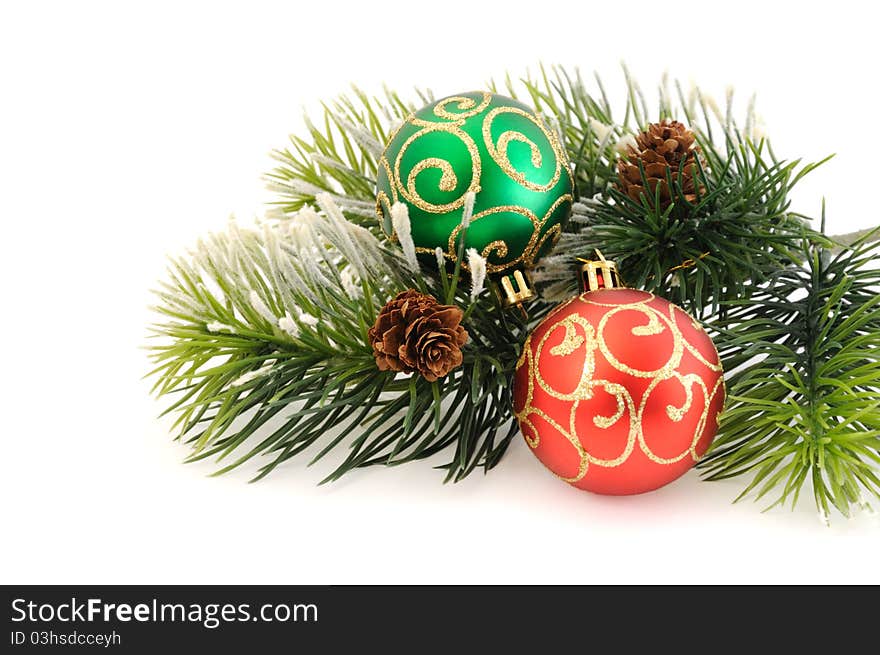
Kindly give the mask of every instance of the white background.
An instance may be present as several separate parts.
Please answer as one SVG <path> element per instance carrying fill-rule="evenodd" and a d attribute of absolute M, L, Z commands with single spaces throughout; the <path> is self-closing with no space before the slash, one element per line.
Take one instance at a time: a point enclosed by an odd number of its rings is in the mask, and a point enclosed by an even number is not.
<path fill-rule="evenodd" d="M 839 155 L 800 187 L 794 206 L 812 214 L 827 195 L 830 232 L 876 225 L 876 109 L 878 105 L 876 17 L 865 14 L 870 3 L 693 3 L 409 2 L 309 3 L 4 3 L 0 15 L 0 265 L 2 269 L 2 396 L 0 468 L 0 582 L 6 583 L 680 582 L 880 582 L 875 559 L 880 518 L 865 516 L 821 526 L 808 494 L 798 509 L 760 513 L 761 504 L 730 502 L 744 482 L 701 484 L 694 472 L 661 491 L 640 497 L 605 498 L 573 490 L 546 473 L 517 438 L 499 468 L 451 487 L 427 463 L 359 472 L 332 486 L 316 487 L 332 462 L 310 469 L 295 460 L 258 485 L 245 484 L 253 469 L 209 479 L 210 465 L 181 465 L 186 449 L 169 438 L 169 422 L 155 419 L 162 405 L 148 395 L 144 344 L 151 284 L 162 275 L 166 254 L 180 253 L 205 231 L 222 228 L 230 212 L 246 221 L 262 211 L 269 197 L 259 176 L 273 166 L 268 153 L 301 127 L 301 110 L 344 90 L 351 80 L 365 88 L 430 86 L 438 96 L 479 87 L 488 77 L 521 72 L 541 60 L 596 69 L 618 90 L 621 58 L 650 91 L 664 69 L 721 97 L 730 83 L 745 97 L 753 90 L 778 154 L 812 160 L 834 151 Z"/>

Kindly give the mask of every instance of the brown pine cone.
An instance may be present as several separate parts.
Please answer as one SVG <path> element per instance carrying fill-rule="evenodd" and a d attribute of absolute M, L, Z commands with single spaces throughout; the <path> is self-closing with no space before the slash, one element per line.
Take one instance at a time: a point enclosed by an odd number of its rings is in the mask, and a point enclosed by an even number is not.
<path fill-rule="evenodd" d="M 467 331 L 460 325 L 464 313 L 456 306 L 440 305 L 434 297 L 410 289 L 399 294 L 382 308 L 373 327 L 369 331 L 369 338 L 378 368 L 408 373 L 417 371 L 427 380 L 432 382 L 446 375 L 462 363 L 461 347 L 468 339 Z"/>
<path fill-rule="evenodd" d="M 685 199 L 692 203 L 696 201 L 696 180 L 698 173 L 696 159 L 700 157 L 700 148 L 695 142 L 695 135 L 682 122 L 667 120 L 649 125 L 646 131 L 639 134 L 636 138 L 636 145 L 630 147 L 618 162 L 618 181 L 617 188 L 635 201 L 640 202 L 640 195 L 644 193 L 651 204 L 655 199 L 655 189 L 659 186 L 660 209 L 664 211 L 673 201 L 667 180 L 667 169 L 672 180 L 678 180 L 680 167 L 684 161 L 681 171 L 681 188 Z M 638 163 L 641 159 L 649 189 L 645 190 Z M 705 188 L 699 186 L 701 194 Z"/>

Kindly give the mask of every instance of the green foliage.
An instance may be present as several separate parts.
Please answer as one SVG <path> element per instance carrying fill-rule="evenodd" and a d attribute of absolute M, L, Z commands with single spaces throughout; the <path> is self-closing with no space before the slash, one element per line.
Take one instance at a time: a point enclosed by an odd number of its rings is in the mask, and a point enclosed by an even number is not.
<path fill-rule="evenodd" d="M 809 480 L 821 516 L 827 518 L 831 505 L 848 517 L 854 504 L 866 505 L 865 493 L 880 497 L 880 479 L 876 473 L 880 460 L 880 270 L 876 266 L 880 247 L 867 236 L 850 248 L 835 252 L 805 243 L 803 250 L 804 265 L 784 268 L 769 276 L 768 284 L 752 290 L 749 296 L 728 302 L 728 316 L 713 326 L 722 338 L 720 353 L 728 375 L 728 405 L 722 417 L 720 432 L 709 455 L 701 462 L 710 481 L 751 473 L 755 474 L 740 497 L 754 491 L 759 499 L 774 491 L 777 497 L 772 506 L 790 501 L 793 508 L 805 483 Z"/>
<path fill-rule="evenodd" d="M 281 463 L 313 447 L 312 463 L 345 442 L 350 454 L 325 480 L 334 480 L 352 469 L 377 464 L 394 465 L 431 456 L 449 447 L 455 451 L 445 467 L 447 479 L 460 480 L 476 468 L 490 469 L 499 461 L 515 431 L 511 418 L 510 379 L 525 325 L 515 317 L 505 316 L 493 301 L 474 302 L 457 278 L 429 278 L 410 270 L 400 256 L 363 229 L 346 221 L 328 196 L 319 196 L 323 216 L 306 209 L 287 221 L 265 224 L 262 231 L 235 227 L 202 241 L 190 257 L 175 259 L 157 294 L 161 303 L 155 309 L 165 319 L 153 326 L 156 393 L 177 398 L 165 411 L 177 413 L 175 428 L 194 451 L 190 461 L 213 457 L 224 464 L 221 474 L 258 455 L 269 456 L 256 478 L 265 476 Z M 447 377 L 431 384 L 419 376 L 401 376 L 377 370 L 367 333 L 382 305 L 401 290 L 413 287 L 466 307 L 469 341 L 463 349 L 464 364 Z"/>
<path fill-rule="evenodd" d="M 311 463 L 347 445 L 347 456 L 324 480 L 333 480 L 355 468 L 379 464 L 394 465 L 447 452 L 446 480 L 460 480 L 478 467 L 488 470 L 497 464 L 517 429 L 511 419 L 511 381 L 523 339 L 556 301 L 575 293 L 574 258 L 592 258 L 595 248 L 618 262 L 626 283 L 663 295 L 701 317 L 712 331 L 728 373 L 729 399 L 717 441 L 702 465 L 709 480 L 754 474 L 743 495 L 779 493 L 775 503 L 796 502 L 803 485 L 810 484 L 823 517 L 833 507 L 846 514 L 868 494 L 878 495 L 880 455 L 880 307 L 874 233 L 843 249 L 809 228 L 804 217 L 789 210 L 791 191 L 817 165 L 779 159 L 761 135 L 750 103 L 742 128 L 735 122 L 731 95 L 723 113 L 709 96 L 662 80 L 657 108 L 652 112 L 635 80 L 625 70 L 626 100 L 616 115 L 598 76 L 586 83 L 577 71 L 540 68 L 539 75 L 490 87 L 534 105 L 558 132 L 572 160 L 579 193 L 574 214 L 554 254 L 543 259 L 535 277 L 543 297 L 529 306 L 530 320 L 501 310 L 492 292 L 471 299 L 459 269 L 449 278 L 413 269 L 396 248 L 379 239 L 374 196 L 377 163 L 386 140 L 400 120 L 432 98 L 418 91 L 407 101 L 391 90 L 379 99 L 357 90 L 323 106 L 323 115 L 275 155 L 278 165 L 267 177 L 278 194 L 275 219 L 254 230 L 231 229 L 202 241 L 190 255 L 174 260 L 157 294 L 160 321 L 153 326 L 156 393 L 170 396 L 179 437 L 193 448 L 191 459 L 216 458 L 225 472 L 258 455 L 266 458 L 256 478 L 308 450 Z M 382 304 L 410 286 L 462 307 L 469 336 L 462 366 L 438 382 L 377 370 L 366 333 Z M 617 160 L 629 139 L 649 123 L 664 118 L 680 119 L 695 131 L 705 160 L 699 174 L 702 191 L 692 205 L 668 178 L 676 202 L 663 212 L 650 200 L 635 201 L 615 190 Z"/>
<path fill-rule="evenodd" d="M 597 247 L 617 261 L 623 276 L 633 286 L 657 293 L 704 317 L 716 312 L 723 300 L 743 296 L 747 284 L 762 282 L 775 271 L 797 261 L 798 242 L 808 234 L 815 239 L 800 216 L 788 212 L 790 192 L 795 184 L 817 165 L 809 165 L 798 169 L 798 162 L 778 162 L 764 143 L 728 141 L 729 149 L 725 154 L 703 141 L 707 167 L 701 167 L 699 177 L 705 190 L 692 205 L 684 198 L 678 183 L 668 180 L 677 202 L 664 211 L 657 208 L 658 203 L 644 198 L 637 202 L 612 187 L 607 197 L 594 204 L 584 225 L 581 246 L 584 255 Z"/>
<path fill-rule="evenodd" d="M 659 102 L 653 116 L 637 83 L 624 68 L 627 96 L 618 122 L 601 79 L 594 75 L 595 93 L 589 91 L 578 70 L 540 68 L 538 75 L 518 80 L 506 77 L 503 86 L 490 81 L 489 88 L 531 103 L 557 129 L 573 163 L 581 202 L 557 251 L 565 254 L 544 259 L 538 277 L 552 302 L 577 291 L 571 268 L 572 258 L 591 258 L 596 248 L 618 263 L 626 282 L 660 294 L 706 319 L 719 309 L 721 301 L 744 293 L 744 285 L 765 280 L 768 274 L 792 262 L 804 234 L 819 239 L 806 225 L 804 217 L 789 211 L 789 195 L 799 180 L 818 165 L 778 159 L 765 141 L 757 135 L 757 124 L 751 103 L 741 131 L 734 118 L 732 95 L 728 95 L 725 113 L 694 87 L 687 94 L 677 82 L 674 94 L 666 77 L 659 88 Z M 279 196 L 278 207 L 288 213 L 314 202 L 316 194 L 329 191 L 350 220 L 381 234 L 374 214 L 376 168 L 381 151 L 395 126 L 431 96 L 416 90 L 416 102 L 406 101 L 397 93 L 387 89 L 383 98 L 370 97 L 358 89 L 324 106 L 323 118 L 314 122 L 306 117 L 306 136 L 291 136 L 291 147 L 274 153 L 279 165 L 267 176 Z M 647 199 L 639 203 L 614 189 L 619 147 L 651 121 L 665 118 L 680 118 L 696 132 L 707 163 L 699 175 L 705 191 L 692 206 L 669 179 L 677 202 L 665 212 Z"/>
<path fill-rule="evenodd" d="M 351 95 L 341 95 L 334 101 L 323 105 L 323 117 L 317 125 L 305 115 L 306 136 L 290 136 L 291 146 L 272 153 L 279 165 L 266 176 L 280 197 L 275 204 L 285 213 L 292 213 L 315 202 L 316 196 L 323 192 L 330 193 L 352 221 L 379 232 L 375 211 L 375 194 L 378 159 L 394 127 L 416 109 L 411 103 L 405 103 L 397 93 L 387 90 L 383 99 L 370 97 L 355 86 Z M 427 95 L 417 92 L 424 103 L 428 102 Z"/>
<path fill-rule="evenodd" d="M 750 104 L 742 131 L 734 119 L 732 94 L 728 95 L 726 111 L 722 114 L 715 102 L 694 88 L 687 96 L 678 82 L 673 95 L 665 78 L 661 84 L 657 109 L 652 116 L 640 88 L 626 70 L 627 101 L 623 121 L 615 123 L 601 79 L 595 78 L 599 96 L 589 94 L 581 77 L 556 68 L 551 75 L 542 69 L 540 78 L 523 82 L 535 104 L 558 121 L 576 171 L 582 203 L 558 249 L 565 255 L 543 261 L 542 281 L 553 285 L 550 296 L 559 298 L 577 291 L 568 264 L 573 257 L 590 259 L 598 247 L 608 259 L 616 260 L 624 280 L 630 285 L 660 294 L 705 319 L 718 312 L 722 300 L 742 296 L 746 284 L 762 282 L 772 272 L 796 261 L 803 236 L 818 241 L 822 238 L 807 227 L 806 217 L 789 211 L 791 190 L 803 177 L 822 163 L 801 165 L 800 159 L 788 162 L 777 158 L 767 142 L 757 134 L 756 120 Z M 677 180 L 666 179 L 675 202 L 664 211 L 655 197 L 634 200 L 616 189 L 616 163 L 629 138 L 652 122 L 667 118 L 681 120 L 695 132 L 704 157 L 698 176 L 702 188 L 693 204 L 687 201 Z"/>

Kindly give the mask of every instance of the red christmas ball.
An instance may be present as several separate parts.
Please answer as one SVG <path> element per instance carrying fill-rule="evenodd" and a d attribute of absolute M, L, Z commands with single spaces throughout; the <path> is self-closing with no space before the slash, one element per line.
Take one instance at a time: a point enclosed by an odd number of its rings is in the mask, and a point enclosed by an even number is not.
<path fill-rule="evenodd" d="M 579 488 L 602 494 L 619 495 L 635 494 L 654 490 L 682 476 L 704 454 L 715 435 L 724 401 L 723 371 L 712 340 L 692 317 L 675 305 L 648 292 L 623 288 L 602 288 L 574 297 L 553 310 L 528 337 L 515 373 L 514 410 L 523 436 L 539 460 L 560 478 Z"/>

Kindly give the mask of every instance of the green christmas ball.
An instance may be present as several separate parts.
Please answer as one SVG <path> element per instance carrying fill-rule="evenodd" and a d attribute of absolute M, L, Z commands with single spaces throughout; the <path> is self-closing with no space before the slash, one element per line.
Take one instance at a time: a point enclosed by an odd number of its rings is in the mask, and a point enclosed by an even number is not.
<path fill-rule="evenodd" d="M 407 204 L 415 249 L 425 261 L 436 262 L 435 251 L 440 246 L 449 262 L 455 262 L 462 228 L 461 223 L 467 192 L 475 192 L 474 210 L 465 238 L 467 248 L 474 248 L 487 259 L 487 273 L 505 275 L 517 269 L 528 269 L 554 246 L 570 214 L 574 187 L 569 161 L 555 133 L 547 127 L 531 108 L 511 98 L 487 92 L 470 92 L 441 99 L 412 114 L 392 136 L 380 160 L 377 185 L 377 211 L 387 235 L 396 240 L 391 221 L 391 205 L 400 202 Z"/>

